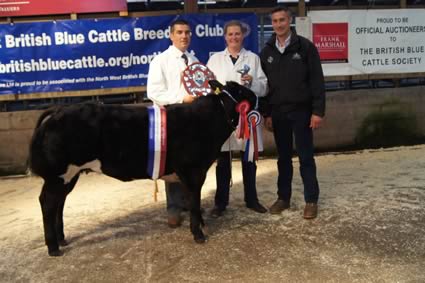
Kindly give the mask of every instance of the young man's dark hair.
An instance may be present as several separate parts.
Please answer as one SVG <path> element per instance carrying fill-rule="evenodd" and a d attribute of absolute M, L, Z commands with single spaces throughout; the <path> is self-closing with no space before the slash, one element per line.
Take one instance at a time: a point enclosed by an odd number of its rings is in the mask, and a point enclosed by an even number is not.
<path fill-rule="evenodd" d="M 290 17 L 292 17 L 292 13 L 290 9 L 287 6 L 281 5 L 279 6 L 274 7 L 270 13 L 270 15 L 274 14 L 274 13 L 283 11 L 287 13 Z"/>
<path fill-rule="evenodd" d="M 178 19 L 174 21 L 173 21 L 170 26 L 170 32 L 172 33 L 174 30 L 175 25 L 186 25 L 190 27 L 190 26 L 189 22 L 183 19 Z"/>

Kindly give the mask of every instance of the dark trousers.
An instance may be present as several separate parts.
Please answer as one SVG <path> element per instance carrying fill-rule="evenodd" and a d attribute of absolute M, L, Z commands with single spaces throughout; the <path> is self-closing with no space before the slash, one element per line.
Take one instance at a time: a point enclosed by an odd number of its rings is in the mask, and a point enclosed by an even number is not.
<path fill-rule="evenodd" d="M 292 111 L 294 112 L 282 113 L 276 112 L 272 113 L 272 119 L 274 132 L 274 136 L 278 152 L 278 170 L 279 174 L 278 179 L 278 197 L 283 200 L 290 201 L 292 190 L 293 167 L 292 163 L 293 141 L 293 136 L 295 139 L 295 144 L 299 159 L 300 165 L 300 172 L 304 186 L 304 197 L 306 202 L 317 203 L 319 195 L 319 187 L 316 174 L 316 167 L 314 157 L 313 134 L 312 129 L 308 126 L 310 125 L 311 113 L 307 111 Z"/>
<path fill-rule="evenodd" d="M 167 203 L 167 211 L 169 215 L 179 215 L 182 211 L 182 210 L 186 208 L 186 200 L 184 192 L 182 186 L 184 186 L 180 183 L 173 183 L 165 182 L 166 201 Z"/>
<path fill-rule="evenodd" d="M 231 159 L 230 152 L 228 151 L 226 152 L 221 152 L 217 160 L 216 173 L 216 180 L 217 188 L 215 196 L 215 205 L 221 209 L 225 209 L 229 202 L 229 197 L 231 174 Z M 242 171 L 243 175 L 244 193 L 244 199 L 247 205 L 252 205 L 257 203 L 258 201 L 256 189 L 256 166 L 255 162 L 246 162 L 242 160 L 242 155 L 241 153 Z"/>

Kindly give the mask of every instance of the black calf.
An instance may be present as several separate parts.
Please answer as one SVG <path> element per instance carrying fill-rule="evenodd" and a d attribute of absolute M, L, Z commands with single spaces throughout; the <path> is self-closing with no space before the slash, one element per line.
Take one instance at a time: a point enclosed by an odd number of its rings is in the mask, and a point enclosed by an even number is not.
<path fill-rule="evenodd" d="M 100 172 L 123 181 L 149 178 L 147 173 L 148 139 L 148 116 L 147 109 L 143 107 L 88 104 L 80 104 L 53 108 L 43 113 L 37 124 L 30 147 L 30 164 L 32 172 L 44 178 L 44 184 L 39 198 L 42 210 L 45 239 L 49 255 L 54 256 L 62 255 L 59 246 L 67 244 L 63 230 L 63 209 L 67 194 L 71 192 L 77 181 L 80 171 L 88 169 Z M 255 94 L 248 89 L 234 82 L 228 82 L 224 87 L 216 81 L 210 81 L 213 87 L 221 87 L 222 91 L 217 95 L 209 95 L 201 97 L 191 104 L 179 104 L 167 106 L 167 151 L 165 175 L 176 173 L 189 194 L 191 202 L 190 217 L 190 228 L 196 242 L 203 243 L 206 239 L 201 229 L 203 222 L 200 210 L 201 188 L 205 180 L 207 171 L 219 154 L 222 145 L 232 132 L 238 120 L 238 114 L 235 110 L 236 104 L 245 99 L 252 105 L 256 105 Z"/>

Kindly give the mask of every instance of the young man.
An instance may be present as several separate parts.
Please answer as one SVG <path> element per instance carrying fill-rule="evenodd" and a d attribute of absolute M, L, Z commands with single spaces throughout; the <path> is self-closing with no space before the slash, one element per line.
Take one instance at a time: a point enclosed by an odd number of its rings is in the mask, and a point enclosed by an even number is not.
<path fill-rule="evenodd" d="M 191 30 L 188 22 L 184 20 L 175 20 L 170 27 L 170 38 L 172 43 L 167 50 L 154 58 L 150 64 L 148 76 L 147 89 L 147 95 L 155 104 L 162 105 L 181 103 L 190 103 L 196 98 L 187 93 L 182 83 L 182 73 L 188 65 L 198 61 L 198 59 L 187 51 L 191 40 Z M 171 183 L 165 182 L 166 190 L 168 221 L 168 227 L 175 228 L 181 225 L 182 220 L 181 213 L 187 204 L 185 200 L 181 183 Z"/>
<path fill-rule="evenodd" d="M 293 135 L 295 139 L 295 143 L 300 163 L 300 171 L 304 186 L 304 197 L 306 204 L 304 210 L 304 219 L 312 219 L 317 217 L 318 209 L 319 187 L 316 174 L 316 167 L 314 158 L 313 131 L 321 125 L 325 112 L 325 96 L 324 79 L 319 54 L 314 44 L 307 39 L 296 34 L 295 30 L 289 28 L 292 21 L 291 11 L 286 7 L 282 6 L 274 9 L 271 13 L 272 26 L 274 33 L 261 52 L 260 57 L 269 83 L 268 108 L 266 115 L 272 115 L 265 119 L 266 127 L 273 130 L 279 156 L 278 161 L 278 199 L 270 208 L 270 213 L 277 214 L 290 207 L 293 171 L 292 161 Z"/>

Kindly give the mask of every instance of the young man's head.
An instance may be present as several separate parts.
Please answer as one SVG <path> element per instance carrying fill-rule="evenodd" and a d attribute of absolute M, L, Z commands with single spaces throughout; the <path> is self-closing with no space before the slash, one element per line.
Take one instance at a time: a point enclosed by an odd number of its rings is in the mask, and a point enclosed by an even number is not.
<path fill-rule="evenodd" d="M 185 52 L 188 48 L 190 44 L 191 38 L 191 30 L 188 22 L 184 20 L 180 19 L 173 22 L 170 27 L 170 38 L 174 46 L 180 50 L 180 51 Z"/>
<path fill-rule="evenodd" d="M 274 8 L 271 13 L 271 18 L 272 26 L 274 31 L 278 37 L 286 38 L 290 33 L 290 25 L 292 21 L 292 17 L 291 12 L 286 6 L 279 6 L 275 8 Z"/>

